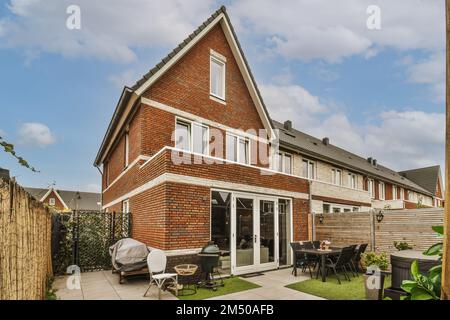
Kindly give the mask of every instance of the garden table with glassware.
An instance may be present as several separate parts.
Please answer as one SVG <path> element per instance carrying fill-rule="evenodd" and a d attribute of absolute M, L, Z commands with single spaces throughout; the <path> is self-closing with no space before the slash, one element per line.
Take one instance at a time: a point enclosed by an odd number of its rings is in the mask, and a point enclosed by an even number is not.
<path fill-rule="evenodd" d="M 326 282 L 326 259 L 330 256 L 336 256 L 340 254 L 342 250 L 342 248 L 338 247 L 331 247 L 328 249 L 323 250 L 321 249 L 300 249 L 295 251 L 294 268 L 294 273 L 296 277 L 297 275 L 297 267 L 296 263 L 298 254 L 306 254 L 319 256 L 321 261 L 321 265 L 319 267 L 321 271 L 322 277 L 322 282 Z"/>

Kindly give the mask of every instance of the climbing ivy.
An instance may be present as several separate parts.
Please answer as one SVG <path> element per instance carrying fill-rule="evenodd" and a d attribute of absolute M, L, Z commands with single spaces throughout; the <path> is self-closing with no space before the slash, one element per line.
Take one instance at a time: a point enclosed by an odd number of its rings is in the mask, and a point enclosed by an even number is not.
<path fill-rule="evenodd" d="M 37 170 L 28 163 L 25 159 L 20 156 L 17 155 L 14 149 L 14 145 L 7 142 L 0 136 L 0 146 L 3 147 L 4 151 L 11 154 L 13 157 L 17 159 L 19 164 L 29 169 L 33 172 L 40 172 Z"/>

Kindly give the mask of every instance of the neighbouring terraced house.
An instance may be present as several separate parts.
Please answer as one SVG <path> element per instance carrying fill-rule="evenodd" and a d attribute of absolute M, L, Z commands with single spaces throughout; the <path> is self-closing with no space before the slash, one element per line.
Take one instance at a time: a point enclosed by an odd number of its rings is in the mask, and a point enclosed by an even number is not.
<path fill-rule="evenodd" d="M 290 241 L 308 238 L 308 213 L 315 212 L 365 211 L 373 208 L 406 208 L 420 206 L 435 206 L 443 204 L 441 175 L 436 176 L 434 189 L 430 187 L 431 177 L 426 186 L 415 179 L 409 172 L 399 173 L 382 166 L 373 158 L 365 159 L 332 145 L 329 139 L 316 139 L 292 128 L 291 122 L 279 123 L 271 119 L 224 7 L 222 7 L 131 88 L 124 88 L 94 163 L 102 172 L 102 205 L 104 210 L 133 212 L 132 236 L 152 247 L 162 249 L 172 258 L 189 262 L 210 239 L 218 244 L 223 253 L 222 268 L 236 274 L 271 269 L 290 264 L 291 256 L 289 245 Z"/>

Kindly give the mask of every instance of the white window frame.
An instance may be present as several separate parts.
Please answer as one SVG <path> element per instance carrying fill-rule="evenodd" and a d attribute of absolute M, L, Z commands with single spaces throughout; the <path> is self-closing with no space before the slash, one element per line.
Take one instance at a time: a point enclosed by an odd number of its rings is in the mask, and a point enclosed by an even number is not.
<path fill-rule="evenodd" d="M 251 153 L 250 139 L 244 137 L 228 132 L 226 132 L 226 137 L 228 136 L 232 137 L 236 139 L 236 161 L 229 159 L 228 159 L 227 148 L 227 144 L 225 147 L 225 159 L 229 160 L 239 164 L 244 164 L 249 165 L 251 160 L 250 161 L 251 157 L 250 151 Z M 248 158 L 246 163 L 242 163 L 239 161 L 240 157 L 240 150 L 239 146 L 241 140 L 246 141 Z M 225 143 L 227 143 L 227 138 L 225 138 Z"/>
<path fill-rule="evenodd" d="M 308 159 L 306 158 L 302 158 L 301 174 L 303 178 L 314 180 L 316 176 L 316 162 Z M 306 162 L 307 162 L 307 177 L 303 176 L 303 163 Z M 312 165 L 313 167 L 312 173 L 313 177 L 310 177 L 310 173 L 309 166 Z"/>
<path fill-rule="evenodd" d="M 378 188 L 379 192 L 378 191 L 379 195 L 379 199 L 381 200 L 385 200 L 385 183 L 380 181 L 379 184 Z"/>
<path fill-rule="evenodd" d="M 399 191 L 400 189 L 400 195 L 399 200 L 404 200 L 404 189 L 400 187 Z"/>
<path fill-rule="evenodd" d="M 397 186 L 393 185 L 392 188 L 392 200 L 398 200 Z"/>
<path fill-rule="evenodd" d="M 191 121 L 186 120 L 181 118 L 176 117 L 175 120 L 175 142 L 174 140 L 175 148 L 182 150 L 192 152 L 193 147 L 192 142 L 192 125 Z M 178 123 L 182 123 L 186 125 L 188 125 L 188 132 L 189 136 L 188 138 L 189 146 L 187 150 L 179 148 L 177 145 L 177 129 Z"/>
<path fill-rule="evenodd" d="M 127 199 L 123 201 L 122 204 L 122 213 L 129 213 L 130 211 L 129 203 L 129 199 Z"/>
<path fill-rule="evenodd" d="M 223 59 L 216 54 L 211 53 L 210 56 L 210 96 L 214 97 L 221 100 L 225 101 L 226 95 L 226 82 L 225 84 L 226 78 L 226 63 L 225 59 Z M 223 96 L 221 96 L 212 92 L 212 67 L 213 63 L 215 63 L 221 65 L 223 70 L 222 75 L 222 86 Z"/>
<path fill-rule="evenodd" d="M 189 150 L 185 150 L 194 153 L 194 141 L 195 137 L 194 132 L 194 126 L 195 126 L 208 129 L 207 130 L 207 132 L 206 136 L 207 140 L 206 153 L 200 153 L 198 154 L 209 155 L 210 153 L 210 127 L 201 123 L 189 120 L 184 118 L 178 117 L 176 117 L 175 122 L 175 131 L 178 123 L 179 122 L 189 125 Z M 176 139 L 177 135 L 175 132 L 175 148 L 176 146 Z"/>
<path fill-rule="evenodd" d="M 332 183 L 333 185 L 342 186 L 342 170 L 337 168 L 333 168 L 331 169 L 332 173 Z M 340 181 L 341 182 L 337 183 L 337 172 L 341 173 L 340 174 Z"/>
<path fill-rule="evenodd" d="M 374 179 L 368 179 L 368 190 L 372 199 L 375 199 L 375 183 Z"/>
<path fill-rule="evenodd" d="M 127 131 L 125 134 L 125 168 L 127 168 L 129 164 L 129 134 Z"/>
<path fill-rule="evenodd" d="M 53 198 L 49 198 L 49 205 L 51 206 L 55 206 L 56 204 L 56 199 L 52 197 Z"/>
<path fill-rule="evenodd" d="M 275 154 L 275 155 L 281 157 L 278 159 L 273 159 L 276 160 L 280 160 L 278 161 L 274 161 L 274 165 L 273 170 L 288 174 L 293 174 L 293 155 L 290 153 L 283 151 L 277 151 Z M 286 157 L 289 157 L 290 159 L 290 172 L 286 172 L 286 161 L 285 163 Z M 281 168 L 279 168 L 279 163 L 281 160 Z"/>
<path fill-rule="evenodd" d="M 348 175 L 348 184 L 349 188 L 354 189 L 356 190 L 358 187 L 357 179 L 357 175 L 351 172 L 349 172 Z M 353 178 L 354 180 L 354 185 L 353 182 Z"/>

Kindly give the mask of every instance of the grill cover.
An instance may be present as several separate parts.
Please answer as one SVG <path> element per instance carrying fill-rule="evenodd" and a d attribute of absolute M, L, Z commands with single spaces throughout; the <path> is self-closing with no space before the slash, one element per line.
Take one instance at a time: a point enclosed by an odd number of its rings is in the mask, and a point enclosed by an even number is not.
<path fill-rule="evenodd" d="M 112 246 L 109 249 L 110 254 L 112 259 L 112 263 L 113 267 L 117 270 L 124 271 L 130 271 L 139 270 L 146 267 L 146 261 L 149 251 L 145 244 L 131 238 L 125 238 L 118 241 Z"/>

